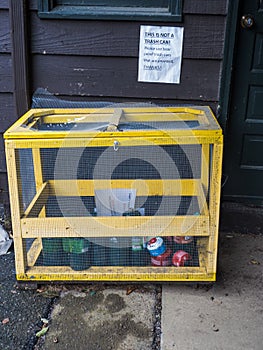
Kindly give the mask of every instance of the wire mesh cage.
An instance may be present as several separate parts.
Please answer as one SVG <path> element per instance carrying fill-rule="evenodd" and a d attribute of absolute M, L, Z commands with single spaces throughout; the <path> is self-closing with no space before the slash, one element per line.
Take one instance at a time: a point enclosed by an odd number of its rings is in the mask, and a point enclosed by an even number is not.
<path fill-rule="evenodd" d="M 16 261 L 17 280 L 81 280 L 86 281 L 101 280 L 215 281 L 216 268 L 222 153 L 222 132 L 209 107 L 127 107 L 118 105 L 96 109 L 31 109 L 5 133 L 5 139 Z"/>

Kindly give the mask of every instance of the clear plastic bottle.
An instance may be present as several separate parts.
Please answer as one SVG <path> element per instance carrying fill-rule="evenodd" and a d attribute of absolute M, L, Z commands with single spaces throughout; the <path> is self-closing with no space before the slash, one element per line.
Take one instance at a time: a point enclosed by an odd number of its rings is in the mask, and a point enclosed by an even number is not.
<path fill-rule="evenodd" d="M 129 266 L 130 264 L 129 251 L 129 246 L 127 242 L 127 239 L 123 237 L 110 237 L 109 240 L 109 260 L 110 266 Z"/>
<path fill-rule="evenodd" d="M 150 259 L 145 247 L 144 238 L 145 237 L 141 237 L 133 236 L 131 239 L 130 261 L 130 262 L 132 266 L 145 266 L 149 265 Z"/>

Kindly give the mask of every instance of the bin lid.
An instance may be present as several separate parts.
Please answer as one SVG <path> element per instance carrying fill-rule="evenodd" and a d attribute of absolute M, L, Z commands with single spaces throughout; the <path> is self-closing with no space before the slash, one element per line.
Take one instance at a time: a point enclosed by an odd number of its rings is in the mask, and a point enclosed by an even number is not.
<path fill-rule="evenodd" d="M 116 104 L 116 106 L 108 108 L 54 109 L 31 109 L 10 127 L 4 134 L 4 139 L 25 138 L 62 138 L 95 137 L 106 137 L 118 135 L 118 137 L 137 136 L 139 137 L 147 133 L 148 136 L 158 136 L 170 133 L 173 135 L 202 135 L 202 132 L 213 131 L 218 134 L 221 133 L 221 129 L 214 115 L 210 108 L 206 106 L 180 107 L 126 107 Z"/>

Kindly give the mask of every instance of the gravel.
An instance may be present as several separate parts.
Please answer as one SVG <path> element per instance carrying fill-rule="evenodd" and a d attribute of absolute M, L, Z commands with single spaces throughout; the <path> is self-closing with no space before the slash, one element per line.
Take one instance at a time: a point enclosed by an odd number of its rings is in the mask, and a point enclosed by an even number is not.
<path fill-rule="evenodd" d="M 46 298 L 39 295 L 36 290 L 21 290 L 16 283 L 14 261 L 14 253 L 12 250 L 10 253 L 0 256 L 0 301 L 0 349 L 11 350 L 32 350 L 37 340 L 34 334 L 40 329 L 41 323 L 41 318 L 47 316 L 54 300 L 54 298 Z"/>

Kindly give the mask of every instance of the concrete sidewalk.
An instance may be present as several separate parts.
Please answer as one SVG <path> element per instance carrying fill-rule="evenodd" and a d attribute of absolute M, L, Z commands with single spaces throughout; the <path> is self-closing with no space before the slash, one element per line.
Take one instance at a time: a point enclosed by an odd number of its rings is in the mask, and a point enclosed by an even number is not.
<path fill-rule="evenodd" d="M 262 290 L 263 274 L 263 235 L 258 235 L 231 233 L 221 233 L 219 243 L 218 281 L 213 284 L 181 284 L 175 283 L 162 285 L 161 340 L 161 346 L 153 347 L 155 314 L 155 306 L 156 300 L 154 291 L 156 286 L 149 284 L 153 289 L 137 290 L 127 295 L 127 283 L 123 287 L 113 286 L 104 287 L 91 297 L 90 290 L 84 293 L 62 294 L 51 314 L 51 323 L 45 341 L 37 348 L 43 350 L 85 349 L 92 350 L 150 350 L 154 349 L 163 350 L 263 350 L 263 294 Z M 56 338 L 60 341 L 54 344 Z"/>
<path fill-rule="evenodd" d="M 217 282 L 211 285 L 205 284 L 162 284 L 162 295 L 159 284 L 113 284 L 95 283 L 75 285 L 62 284 L 58 285 L 54 284 L 40 285 L 37 290 L 20 290 L 16 288 L 13 252 L 0 257 L 1 266 L 0 277 L 0 349 L 11 350 L 74 350 L 196 350 L 263 350 L 263 293 L 262 289 L 263 275 L 263 235 L 231 233 L 221 233 L 219 243 L 219 261 Z M 48 319 L 49 330 L 46 335 L 37 340 L 36 334 L 43 326 L 43 318 Z"/>
<path fill-rule="evenodd" d="M 198 350 L 202 349 L 211 350 L 263 350 L 263 235 L 248 235 L 221 233 L 219 242 L 220 250 L 219 255 L 218 278 L 216 283 L 210 286 L 206 285 L 192 286 L 174 284 L 168 285 L 163 285 L 162 294 L 162 329 L 161 350 Z"/>

